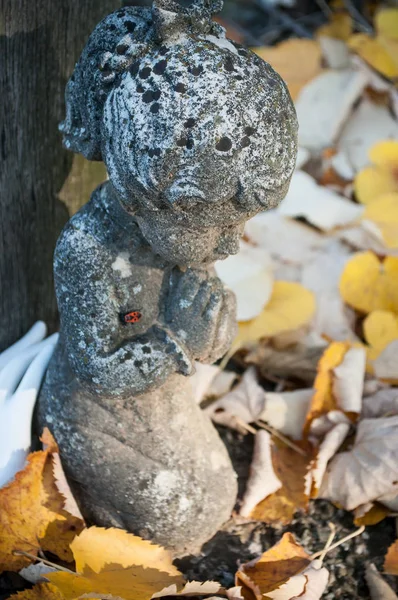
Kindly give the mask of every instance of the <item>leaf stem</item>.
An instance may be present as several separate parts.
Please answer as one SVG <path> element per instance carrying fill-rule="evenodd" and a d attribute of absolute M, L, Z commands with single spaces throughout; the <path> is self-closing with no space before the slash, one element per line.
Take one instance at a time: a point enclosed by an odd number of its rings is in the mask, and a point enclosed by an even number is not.
<path fill-rule="evenodd" d="M 304 450 L 297 445 L 293 443 L 290 439 L 285 436 L 272 427 L 265 423 L 261 420 L 257 420 L 255 424 L 266 430 L 279 439 L 284 443 L 302 456 L 306 457 L 309 455 Z"/>
<path fill-rule="evenodd" d="M 59 565 L 48 560 L 34 555 L 29 553 L 22 550 L 15 550 L 11 553 L 14 555 L 18 555 L 26 557 L 31 559 L 35 561 L 43 562 L 43 563 L 56 569 L 60 571 L 71 573 L 76 576 L 76 572 L 73 571 Z"/>

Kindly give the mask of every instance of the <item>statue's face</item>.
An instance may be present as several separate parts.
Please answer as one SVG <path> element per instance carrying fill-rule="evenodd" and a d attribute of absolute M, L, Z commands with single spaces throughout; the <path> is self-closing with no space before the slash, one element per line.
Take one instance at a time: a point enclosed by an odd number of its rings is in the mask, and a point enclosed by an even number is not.
<path fill-rule="evenodd" d="M 171 264 L 182 266 L 207 264 L 224 258 L 239 251 L 239 241 L 243 233 L 244 221 L 235 224 L 201 227 L 196 223 L 187 224 L 183 222 L 175 221 L 173 222 L 165 212 L 159 212 L 150 212 L 137 219 L 141 232 L 156 254 L 158 254 Z"/>

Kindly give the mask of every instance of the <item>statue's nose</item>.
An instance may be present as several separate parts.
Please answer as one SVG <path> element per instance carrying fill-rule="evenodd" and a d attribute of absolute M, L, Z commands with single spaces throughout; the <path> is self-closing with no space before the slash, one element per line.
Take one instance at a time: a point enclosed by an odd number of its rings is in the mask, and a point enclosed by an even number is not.
<path fill-rule="evenodd" d="M 163 193 L 164 200 L 168 205 L 177 210 L 186 209 L 206 200 L 205 193 L 195 184 L 187 180 L 175 181 L 174 183 L 165 190 L 164 195 Z"/>

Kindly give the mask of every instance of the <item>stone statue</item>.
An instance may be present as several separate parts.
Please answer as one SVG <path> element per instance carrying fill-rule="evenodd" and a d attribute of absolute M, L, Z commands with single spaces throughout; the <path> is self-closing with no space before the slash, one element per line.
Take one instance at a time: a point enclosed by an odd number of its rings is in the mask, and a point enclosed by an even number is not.
<path fill-rule="evenodd" d="M 260 211 L 277 205 L 286 193 L 295 164 L 297 128 L 295 112 L 287 88 L 271 67 L 252 52 L 225 38 L 224 30 L 210 18 L 223 4 L 218 0 L 198 0 L 188 9 L 170 0 L 154 0 L 152 8 L 126 7 L 108 16 L 94 29 L 66 89 L 66 118 L 61 127 L 66 147 L 90 159 L 104 161 L 110 178 L 94 192 L 89 202 L 69 221 L 58 240 L 54 262 L 57 296 L 61 320 L 60 337 L 41 394 L 38 412 L 39 427 L 49 427 L 58 442 L 64 468 L 83 515 L 92 524 L 121 527 L 165 546 L 179 554 L 195 551 L 229 518 L 236 498 L 236 478 L 227 453 L 210 421 L 193 401 L 190 380 L 195 361 L 212 363 L 225 354 L 236 332 L 234 298 L 215 275 L 213 262 L 237 252 L 245 221 Z"/>

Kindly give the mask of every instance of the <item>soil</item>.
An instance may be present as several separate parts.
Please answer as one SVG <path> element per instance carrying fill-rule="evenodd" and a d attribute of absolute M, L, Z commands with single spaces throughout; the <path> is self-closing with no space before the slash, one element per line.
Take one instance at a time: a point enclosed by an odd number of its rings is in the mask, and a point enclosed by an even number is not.
<path fill-rule="evenodd" d="M 277 542 L 286 531 L 291 531 L 309 554 L 322 550 L 330 533 L 328 523 L 333 522 L 337 529 L 337 540 L 355 531 L 352 514 L 336 508 L 326 500 L 311 501 L 308 513 L 297 513 L 292 523 L 287 526 L 271 526 L 258 522 L 238 523 L 232 519 L 203 548 L 202 553 L 198 556 L 187 557 L 177 561 L 177 565 L 189 580 L 205 581 L 210 580 L 218 581 L 226 587 L 234 586 L 234 575 L 239 565 L 258 556 Z M 388 548 L 396 538 L 395 519 L 388 518 L 376 525 L 367 528 L 363 534 L 348 541 L 326 556 L 324 565 L 330 572 L 329 585 L 321 600 L 336 600 L 371 599 L 364 576 L 366 562 L 373 562 L 380 571 Z M 244 436 L 220 427 L 219 432 L 227 447 L 238 475 L 240 498 L 244 490 L 249 471 L 253 447 L 253 436 Z M 394 590 L 398 590 L 394 576 L 385 578 Z"/>

